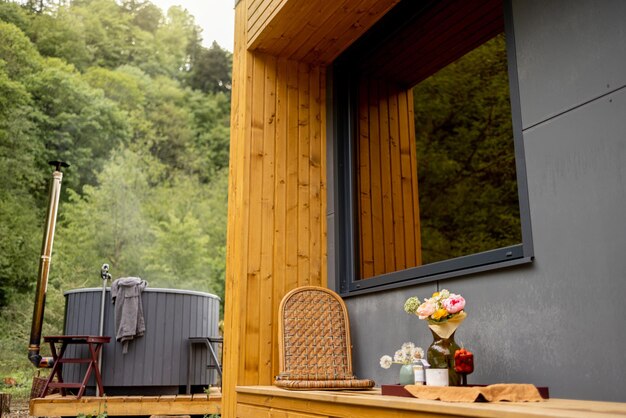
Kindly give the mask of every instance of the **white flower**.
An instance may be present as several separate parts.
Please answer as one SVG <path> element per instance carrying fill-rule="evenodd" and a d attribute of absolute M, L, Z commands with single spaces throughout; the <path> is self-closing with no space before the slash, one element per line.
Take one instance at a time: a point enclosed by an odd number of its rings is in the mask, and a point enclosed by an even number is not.
<path fill-rule="evenodd" d="M 403 344 L 401 348 L 406 354 L 410 356 L 412 352 L 413 352 L 415 348 L 415 344 L 411 342 L 407 342 Z"/>
<path fill-rule="evenodd" d="M 395 352 L 393 358 L 391 356 L 385 355 L 380 358 L 380 366 L 386 369 L 390 367 L 393 363 L 400 364 L 409 365 L 413 363 L 417 362 L 424 357 L 424 350 L 420 347 L 415 346 L 415 344 L 411 342 L 407 342 L 402 345 L 400 349 Z"/>
<path fill-rule="evenodd" d="M 393 359 L 393 361 L 399 363 L 403 363 L 405 362 L 406 354 L 404 350 L 400 349 L 395 352 Z"/>
<path fill-rule="evenodd" d="M 380 358 L 380 366 L 385 369 L 391 368 L 390 367 L 392 363 L 392 359 L 389 355 L 385 355 Z"/>
<path fill-rule="evenodd" d="M 450 292 L 446 289 L 444 289 L 439 292 L 440 294 L 440 298 L 441 300 L 446 299 L 450 296 Z"/>
<path fill-rule="evenodd" d="M 424 350 L 420 347 L 415 347 L 412 353 L 412 356 L 413 360 L 419 360 L 423 358 L 424 358 Z"/>
<path fill-rule="evenodd" d="M 410 298 L 406 300 L 404 307 L 405 312 L 412 314 L 416 311 L 418 306 L 420 305 L 420 300 L 416 297 L 410 297 Z"/>

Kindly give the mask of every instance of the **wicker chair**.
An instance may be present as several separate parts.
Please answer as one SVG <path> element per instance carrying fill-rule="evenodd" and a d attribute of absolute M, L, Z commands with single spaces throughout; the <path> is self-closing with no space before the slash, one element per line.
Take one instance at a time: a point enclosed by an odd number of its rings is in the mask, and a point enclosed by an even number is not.
<path fill-rule="evenodd" d="M 273 384 L 279 387 L 294 390 L 321 390 L 368 389 L 374 386 L 374 381 L 367 379 L 356 379 L 352 372 L 351 345 L 348 314 L 344 302 L 336 293 L 324 288 L 312 286 L 305 286 L 293 290 L 284 296 L 279 307 L 279 355 L 280 373 Z"/>

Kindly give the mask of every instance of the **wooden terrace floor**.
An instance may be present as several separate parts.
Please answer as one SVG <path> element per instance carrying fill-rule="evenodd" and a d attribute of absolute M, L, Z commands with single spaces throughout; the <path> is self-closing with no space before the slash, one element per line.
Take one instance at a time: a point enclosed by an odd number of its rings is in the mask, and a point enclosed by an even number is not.
<path fill-rule="evenodd" d="M 80 414 L 93 415 L 106 411 L 109 416 L 121 416 L 180 415 L 200 415 L 220 413 L 221 409 L 221 394 L 212 394 L 208 396 L 204 394 L 182 395 L 146 396 L 118 396 L 104 397 L 84 396 L 80 399 L 69 395 L 63 398 L 59 393 L 42 398 L 37 398 L 30 401 L 30 416 L 76 416 Z"/>

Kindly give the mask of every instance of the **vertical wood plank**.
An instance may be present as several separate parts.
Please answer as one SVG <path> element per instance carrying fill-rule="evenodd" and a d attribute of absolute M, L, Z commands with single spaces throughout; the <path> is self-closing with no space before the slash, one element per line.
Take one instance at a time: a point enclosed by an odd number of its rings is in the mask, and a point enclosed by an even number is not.
<path fill-rule="evenodd" d="M 380 260 L 384 267 L 384 272 L 396 271 L 394 243 L 393 212 L 390 150 L 389 137 L 389 128 L 388 93 L 387 84 L 384 80 L 376 79 L 379 96 L 379 113 L 380 127 L 379 131 L 380 139 L 381 184 L 382 200 L 382 229 L 383 235 L 376 238 L 381 241 L 384 247 L 384 260 Z"/>
<path fill-rule="evenodd" d="M 261 177 L 262 181 L 261 216 L 262 229 L 261 240 L 261 252 L 260 291 L 258 303 L 260 307 L 259 384 L 268 385 L 272 383 L 272 345 L 275 344 L 274 323 L 277 319 L 273 314 L 273 309 L 267 309 L 273 305 L 273 276 L 272 272 L 273 266 L 274 195 L 275 134 L 276 100 L 276 59 L 268 56 L 264 58 L 265 68 L 263 144 L 263 164 Z"/>
<path fill-rule="evenodd" d="M 401 181 L 401 166 L 398 117 L 398 88 L 392 83 L 390 83 L 387 96 L 389 105 L 389 122 L 391 173 L 392 185 L 393 219 L 394 229 L 393 233 L 394 239 L 396 269 L 401 270 L 407 268 L 405 256 L 404 235 L 407 228 L 403 211 L 403 199 Z"/>
<path fill-rule="evenodd" d="M 372 200 L 370 180 L 370 152 L 369 143 L 370 139 L 369 122 L 369 92 L 366 80 L 362 80 L 359 84 L 359 117 L 357 149 L 358 155 L 358 197 L 359 213 L 360 217 L 359 228 L 360 273 L 359 278 L 365 278 L 372 277 L 374 273 L 373 238 L 372 221 Z"/>
<path fill-rule="evenodd" d="M 287 119 L 288 127 L 287 150 L 287 185 L 286 196 L 287 202 L 286 225 L 286 241 L 288 244 L 286 250 L 286 276 L 285 290 L 295 288 L 298 284 L 298 187 L 299 183 L 298 174 L 298 114 L 299 110 L 298 103 L 298 70 L 297 63 L 287 61 Z"/>
<path fill-rule="evenodd" d="M 408 120 L 409 124 L 408 129 L 410 147 L 411 171 L 411 187 L 413 203 L 413 214 L 414 223 L 411 230 L 414 232 L 415 250 L 415 265 L 422 265 L 421 244 L 421 230 L 419 208 L 418 175 L 418 163 L 416 155 L 416 140 L 415 131 L 414 108 L 413 89 L 406 91 Z"/>
<path fill-rule="evenodd" d="M 368 79 L 369 91 L 369 144 L 371 197 L 372 217 L 373 261 L 374 275 L 379 275 L 385 273 L 383 235 L 383 221 L 381 171 L 381 153 L 380 130 L 379 101 L 378 86 L 376 80 Z"/>
<path fill-rule="evenodd" d="M 412 161 L 412 149 L 416 145 L 411 140 L 409 129 L 410 124 L 408 106 L 409 106 L 406 92 L 400 91 L 398 95 L 399 116 L 400 138 L 400 152 L 402 179 L 402 189 L 405 221 L 407 225 L 415 225 L 415 207 L 419 204 L 413 193 L 412 180 L 414 176 Z M 405 248 L 407 266 L 416 266 L 418 257 L 415 237 L 419 232 L 407 228 L 404 242 Z"/>
<path fill-rule="evenodd" d="M 319 127 L 321 135 L 321 149 L 320 192 L 322 235 L 320 244 L 321 248 L 320 260 L 321 278 L 320 286 L 327 287 L 328 272 L 327 269 L 327 224 L 326 220 L 327 208 L 327 185 L 326 175 L 327 171 L 326 158 L 327 154 L 326 141 L 326 128 L 327 124 L 326 115 L 326 68 L 320 67 L 320 78 L 319 85 L 320 91 L 319 95 L 320 105 L 320 116 Z"/>
<path fill-rule="evenodd" d="M 310 175 L 309 188 L 309 214 L 310 228 L 309 251 L 310 259 L 309 284 L 314 285 L 321 285 L 321 267 L 322 229 L 321 225 L 323 216 L 321 200 L 321 162 L 322 158 L 321 135 L 321 110 L 320 69 L 317 67 L 311 69 L 309 77 L 309 90 L 310 94 L 309 101 L 310 139 L 308 155 L 309 155 L 309 171 Z"/>
<path fill-rule="evenodd" d="M 273 318 L 277 318 L 279 302 L 286 291 L 285 284 L 287 280 L 286 256 L 287 238 L 286 230 L 287 198 L 287 146 L 288 138 L 287 107 L 287 60 L 279 59 L 277 63 L 276 86 L 276 118 L 275 141 L 275 182 L 274 213 L 275 217 L 274 230 L 274 254 L 273 307 L 272 312 Z M 272 344 L 272 376 L 278 375 L 278 344 Z M 274 320 L 273 327 L 273 335 L 278 336 L 278 323 Z"/>
<path fill-rule="evenodd" d="M 298 91 L 299 95 L 298 100 L 298 238 L 297 242 L 298 256 L 298 285 L 308 285 L 310 281 L 309 273 L 310 269 L 309 247 L 310 243 L 310 221 L 309 217 L 310 213 L 309 191 L 310 171 L 309 161 L 310 145 L 310 132 L 309 113 L 310 109 L 309 96 L 309 70 L 308 65 L 302 63 L 298 65 Z"/>
<path fill-rule="evenodd" d="M 235 33 L 233 57 L 233 69 L 231 113 L 231 140 L 229 164 L 229 198 L 227 235 L 226 294 L 225 307 L 224 348 L 223 405 L 225 415 L 234 415 L 236 400 L 235 386 L 243 380 L 243 363 L 241 345 L 245 330 L 242 312 L 244 312 L 245 280 L 241 280 L 245 269 L 244 261 L 246 256 L 247 228 L 242 228 L 247 214 L 245 206 L 245 188 L 244 180 L 246 171 L 245 143 L 246 123 L 250 113 L 245 111 L 249 104 L 246 99 L 251 91 L 249 73 L 251 67 L 248 63 L 250 55 L 246 50 L 247 29 L 246 18 L 246 0 L 239 2 L 235 10 Z"/>
<path fill-rule="evenodd" d="M 253 78 L 252 87 L 250 168 L 248 182 L 250 186 L 249 194 L 250 202 L 250 213 L 256 215 L 248 218 L 248 226 L 249 233 L 248 244 L 247 272 L 248 292 L 247 291 L 246 335 L 247 343 L 245 347 L 245 380 L 258 385 L 259 372 L 258 368 L 259 362 L 260 326 L 259 319 L 261 308 L 259 299 L 260 291 L 260 279 L 262 238 L 262 225 L 260 217 L 262 206 L 264 149 L 263 151 L 264 113 L 265 63 L 261 57 L 255 56 L 253 60 Z"/>

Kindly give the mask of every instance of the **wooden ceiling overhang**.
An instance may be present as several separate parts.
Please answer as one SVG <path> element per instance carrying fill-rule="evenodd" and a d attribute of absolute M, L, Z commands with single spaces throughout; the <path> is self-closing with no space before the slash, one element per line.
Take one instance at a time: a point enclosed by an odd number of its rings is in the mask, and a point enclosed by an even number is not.
<path fill-rule="evenodd" d="M 242 2 L 241 6 L 247 7 L 247 46 L 250 50 L 318 65 L 329 64 L 401 0 L 250 0 Z"/>

